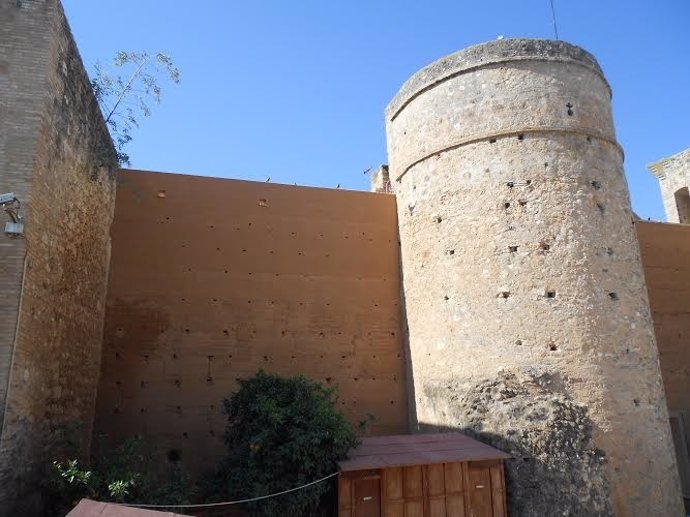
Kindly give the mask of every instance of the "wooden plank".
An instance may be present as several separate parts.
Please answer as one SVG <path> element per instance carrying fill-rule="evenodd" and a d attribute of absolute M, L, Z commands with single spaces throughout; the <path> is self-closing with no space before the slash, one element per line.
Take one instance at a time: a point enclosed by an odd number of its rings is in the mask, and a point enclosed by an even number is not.
<path fill-rule="evenodd" d="M 383 497 L 385 501 L 394 500 L 402 500 L 403 496 L 403 473 L 402 468 L 383 469 Z"/>
<path fill-rule="evenodd" d="M 466 517 L 465 508 L 465 499 L 463 495 L 446 495 L 446 517 Z"/>
<path fill-rule="evenodd" d="M 423 506 L 423 502 L 421 498 L 420 499 L 410 500 L 406 500 L 404 504 L 405 506 L 405 511 L 404 513 L 405 517 L 424 517 Z"/>
<path fill-rule="evenodd" d="M 423 495 L 422 467 L 418 465 L 418 466 L 405 467 L 403 470 L 403 496 L 406 500 L 410 498 L 422 497 Z"/>
<path fill-rule="evenodd" d="M 338 489 L 339 497 L 339 510 L 349 512 L 352 506 L 351 479 L 347 476 L 339 475 L 339 485 Z"/>
<path fill-rule="evenodd" d="M 462 463 L 458 462 L 454 462 L 452 463 L 445 463 L 444 468 L 445 490 L 446 494 L 462 494 L 464 490 Z"/>
<path fill-rule="evenodd" d="M 388 500 L 383 502 L 383 517 L 405 517 L 405 504 L 403 500 Z"/>
<path fill-rule="evenodd" d="M 428 517 L 447 517 L 446 510 L 446 500 L 445 496 L 437 496 L 433 497 L 429 497 L 428 502 Z"/>
<path fill-rule="evenodd" d="M 426 475 L 426 493 L 430 496 L 444 495 L 446 492 L 444 477 L 444 465 L 442 464 L 425 465 Z"/>
<path fill-rule="evenodd" d="M 502 464 L 496 464 L 490 467 L 490 472 L 493 508 L 493 517 L 506 517 L 506 502 L 504 484 L 504 473 Z"/>

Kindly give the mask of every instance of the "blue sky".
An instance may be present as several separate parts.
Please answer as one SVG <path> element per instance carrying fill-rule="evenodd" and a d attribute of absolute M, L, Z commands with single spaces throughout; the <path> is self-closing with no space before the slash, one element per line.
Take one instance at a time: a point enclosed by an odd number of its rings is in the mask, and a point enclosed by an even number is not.
<path fill-rule="evenodd" d="M 97 60 L 108 61 L 117 50 L 165 51 L 173 57 L 183 76 L 179 85 L 166 87 L 162 104 L 143 122 L 128 149 L 134 168 L 216 176 L 305 185 L 368 189 L 364 170 L 386 162 L 383 109 L 404 81 L 419 68 L 451 52 L 499 36 L 553 38 L 549 0 L 438 1 L 316 0 L 202 0 L 198 2 L 161 0 L 62 0 L 80 50 L 89 71 Z M 690 147 L 690 0 L 555 0 L 560 38 L 579 45 L 596 55 L 613 89 L 613 106 L 618 138 L 626 153 L 626 170 L 635 210 L 644 218 L 664 219 L 656 178 L 646 171 L 645 164 Z"/>

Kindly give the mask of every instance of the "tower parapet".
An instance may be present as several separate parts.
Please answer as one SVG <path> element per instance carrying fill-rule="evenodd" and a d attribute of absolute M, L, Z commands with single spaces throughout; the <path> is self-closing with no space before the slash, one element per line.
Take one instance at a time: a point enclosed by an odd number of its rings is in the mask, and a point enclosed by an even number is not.
<path fill-rule="evenodd" d="M 657 177 L 660 185 L 667 221 L 674 223 L 690 224 L 690 148 L 677 154 L 648 165 L 648 169 Z"/>
<path fill-rule="evenodd" d="M 474 432 L 511 452 L 517 458 L 507 465 L 513 515 L 682 515 L 682 505 L 655 340 L 623 166 L 623 152 L 616 140 L 610 106 L 610 88 L 596 60 L 587 52 L 566 42 L 518 39 L 496 41 L 469 48 L 433 63 L 408 80 L 386 110 L 390 176 L 397 198 L 406 309 L 415 394 L 414 414 L 419 428 L 452 427 Z"/>

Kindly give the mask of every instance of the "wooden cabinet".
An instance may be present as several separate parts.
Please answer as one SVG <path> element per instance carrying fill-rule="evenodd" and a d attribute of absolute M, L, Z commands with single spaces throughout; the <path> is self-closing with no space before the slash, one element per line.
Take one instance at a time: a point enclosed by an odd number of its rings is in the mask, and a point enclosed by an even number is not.
<path fill-rule="evenodd" d="M 341 473 L 339 483 L 339 517 L 506 517 L 505 493 L 502 460 L 474 462 L 457 462 L 387 468 L 372 470 Z"/>

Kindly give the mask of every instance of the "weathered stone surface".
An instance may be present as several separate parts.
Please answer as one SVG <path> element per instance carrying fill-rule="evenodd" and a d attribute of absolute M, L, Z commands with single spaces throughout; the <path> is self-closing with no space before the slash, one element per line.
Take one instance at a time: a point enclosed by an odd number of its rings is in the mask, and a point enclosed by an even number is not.
<path fill-rule="evenodd" d="M 604 469 L 605 455 L 592 446 L 593 424 L 585 407 L 571 399 L 560 376 L 535 368 L 525 368 L 517 371 L 501 371 L 493 378 L 464 383 L 455 379 L 443 384 L 427 384 L 425 395 L 437 404 L 436 411 L 444 413 L 451 428 L 457 428 L 511 454 L 514 458 L 505 462 L 509 502 L 512 515 L 570 516 L 575 517 L 613 516 Z"/>
<path fill-rule="evenodd" d="M 39 511 L 36 483 L 41 471 L 49 467 L 49 445 L 54 431 L 65 425 L 83 424 L 76 435 L 87 452 L 90 441 L 99 368 L 110 244 L 109 233 L 115 195 L 114 149 L 58 0 L 0 1 L 0 192 L 14 191 L 22 202 L 26 238 L 12 240 L 0 234 L 0 282 L 8 289 L 2 293 L 6 310 L 0 310 L 0 395 L 5 393 L 0 438 L 0 515 L 30 515 Z"/>
<path fill-rule="evenodd" d="M 666 217 L 668 222 L 690 224 L 690 193 L 688 189 L 690 185 L 690 148 L 670 157 L 658 161 L 649 165 L 648 168 L 659 180 Z"/>
<path fill-rule="evenodd" d="M 597 502 L 604 513 L 609 504 L 616 515 L 682 515 L 682 506 L 656 347 L 622 163 L 622 152 L 615 140 L 608 86 L 591 56 L 564 42 L 533 42 L 501 40 L 470 49 L 471 67 L 460 53 L 424 70 L 417 86 L 404 88 L 388 110 L 387 130 L 391 180 L 397 197 L 402 253 L 402 268 L 418 424 L 448 426 L 448 415 L 437 412 L 447 396 L 428 388 L 454 380 L 477 384 L 496 377 L 498 371 L 537 366 L 564 380 L 564 390 L 576 406 L 586 408 L 592 423 L 592 447 L 606 455 L 605 478 L 610 488 L 610 503 Z M 545 470 L 542 484 L 553 483 Z M 511 60 L 495 57 L 516 54 Z"/>

